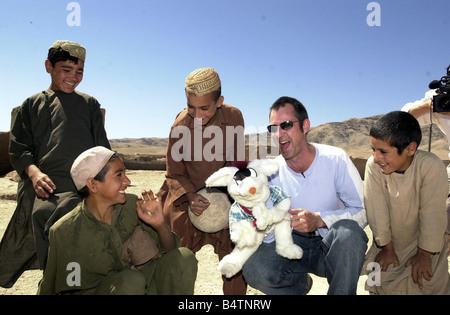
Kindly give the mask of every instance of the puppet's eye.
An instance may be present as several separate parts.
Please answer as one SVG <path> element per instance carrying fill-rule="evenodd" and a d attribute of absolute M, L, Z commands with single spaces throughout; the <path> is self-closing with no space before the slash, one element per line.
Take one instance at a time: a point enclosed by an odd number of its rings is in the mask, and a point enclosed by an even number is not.
<path fill-rule="evenodd" d="M 243 180 L 247 177 L 257 177 L 257 173 L 254 169 L 250 168 L 242 168 L 244 169 L 240 169 L 234 174 L 233 178 L 238 186 L 239 185 L 240 185 Z"/>
<path fill-rule="evenodd" d="M 249 168 L 251 178 L 252 177 L 257 177 L 257 173 L 255 169 L 251 168 Z"/>
<path fill-rule="evenodd" d="M 233 177 L 235 180 L 239 180 L 241 181 L 245 178 L 251 175 L 250 170 L 246 168 L 244 169 L 240 169 L 235 173 Z"/>

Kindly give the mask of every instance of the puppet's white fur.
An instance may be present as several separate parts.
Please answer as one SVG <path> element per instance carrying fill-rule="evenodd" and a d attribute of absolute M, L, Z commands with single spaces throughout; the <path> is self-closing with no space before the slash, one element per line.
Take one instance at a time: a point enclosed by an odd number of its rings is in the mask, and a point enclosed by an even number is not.
<path fill-rule="evenodd" d="M 241 180 L 236 180 L 233 178 L 238 169 L 235 167 L 225 167 L 212 174 L 206 181 L 206 187 L 221 186 L 226 186 L 230 195 L 238 203 L 247 208 L 252 210 L 252 214 L 256 220 L 257 230 L 252 222 L 244 220 L 240 221 L 230 220 L 230 238 L 235 243 L 235 247 L 232 252 L 223 258 L 219 263 L 218 268 L 222 274 L 229 278 L 241 270 L 244 264 L 247 260 L 258 248 L 263 241 L 265 235 L 274 229 L 276 244 L 276 250 L 278 254 L 289 259 L 300 259 L 303 254 L 303 250 L 298 246 L 293 243 L 290 222 L 290 215 L 288 211 L 290 208 L 290 198 L 286 198 L 274 207 L 267 209 L 266 202 L 270 194 L 267 177 L 277 172 L 279 166 L 277 162 L 273 160 L 265 159 L 263 160 L 255 160 L 249 163 L 247 167 L 251 171 L 251 175 Z"/>

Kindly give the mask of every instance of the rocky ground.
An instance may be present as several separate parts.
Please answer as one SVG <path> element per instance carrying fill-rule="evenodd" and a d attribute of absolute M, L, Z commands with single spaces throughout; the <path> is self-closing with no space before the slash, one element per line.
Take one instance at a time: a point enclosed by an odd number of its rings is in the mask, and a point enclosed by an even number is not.
<path fill-rule="evenodd" d="M 202 248 L 196 255 L 199 263 L 199 270 L 195 288 L 195 295 L 222 295 L 222 279 L 217 269 L 218 260 L 217 255 L 214 254 L 212 246 L 208 245 Z M 17 182 L 13 180 L 16 173 L 12 172 L 7 175 L 0 178 L 0 238 L 2 237 L 16 206 L 15 196 L 17 187 Z M 131 193 L 139 194 L 143 188 L 150 189 L 157 191 L 161 185 L 164 178 L 164 171 L 139 171 L 131 170 L 127 173 L 132 183 L 128 190 Z M 12 288 L 6 289 L 0 287 L 0 295 L 32 295 L 36 293 L 37 285 L 43 273 L 38 270 L 32 270 L 24 273 Z M 326 279 L 317 277 L 313 275 L 313 286 L 310 295 L 322 295 L 326 294 L 328 287 Z M 358 285 L 358 294 L 365 295 L 368 293 L 364 289 L 364 284 L 367 278 L 366 276 L 361 276 Z M 249 286 L 247 294 L 257 295 L 262 293 L 250 287 Z M 366 227 L 366 232 L 371 235 L 370 230 Z"/>

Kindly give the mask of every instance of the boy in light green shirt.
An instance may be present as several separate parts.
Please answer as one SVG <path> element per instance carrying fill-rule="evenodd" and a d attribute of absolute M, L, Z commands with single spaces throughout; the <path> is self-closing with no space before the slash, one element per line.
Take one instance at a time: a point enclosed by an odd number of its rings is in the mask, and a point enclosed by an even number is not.
<path fill-rule="evenodd" d="M 79 206 L 59 220 L 50 230 L 50 243 L 48 263 L 37 294 L 192 294 L 197 273 L 197 261 L 193 253 L 188 249 L 179 247 L 179 238 L 173 233 L 165 222 L 160 201 L 154 196 L 152 191 L 142 191 L 142 198 L 124 193 L 130 182 L 126 175 L 123 161 L 110 150 L 103 147 L 94 147 L 81 154 L 75 161 L 71 170 L 71 175 L 76 187 L 84 197 L 83 201 Z"/>

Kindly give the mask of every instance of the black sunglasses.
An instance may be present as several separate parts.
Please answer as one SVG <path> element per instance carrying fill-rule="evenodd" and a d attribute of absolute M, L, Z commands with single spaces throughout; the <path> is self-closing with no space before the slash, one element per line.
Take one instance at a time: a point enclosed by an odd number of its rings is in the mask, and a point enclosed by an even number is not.
<path fill-rule="evenodd" d="M 295 122 L 299 122 L 297 121 L 292 121 L 288 120 L 283 122 L 278 125 L 271 125 L 267 126 L 269 133 L 277 132 L 279 126 L 280 127 L 284 130 L 288 130 L 292 128 Z"/>

